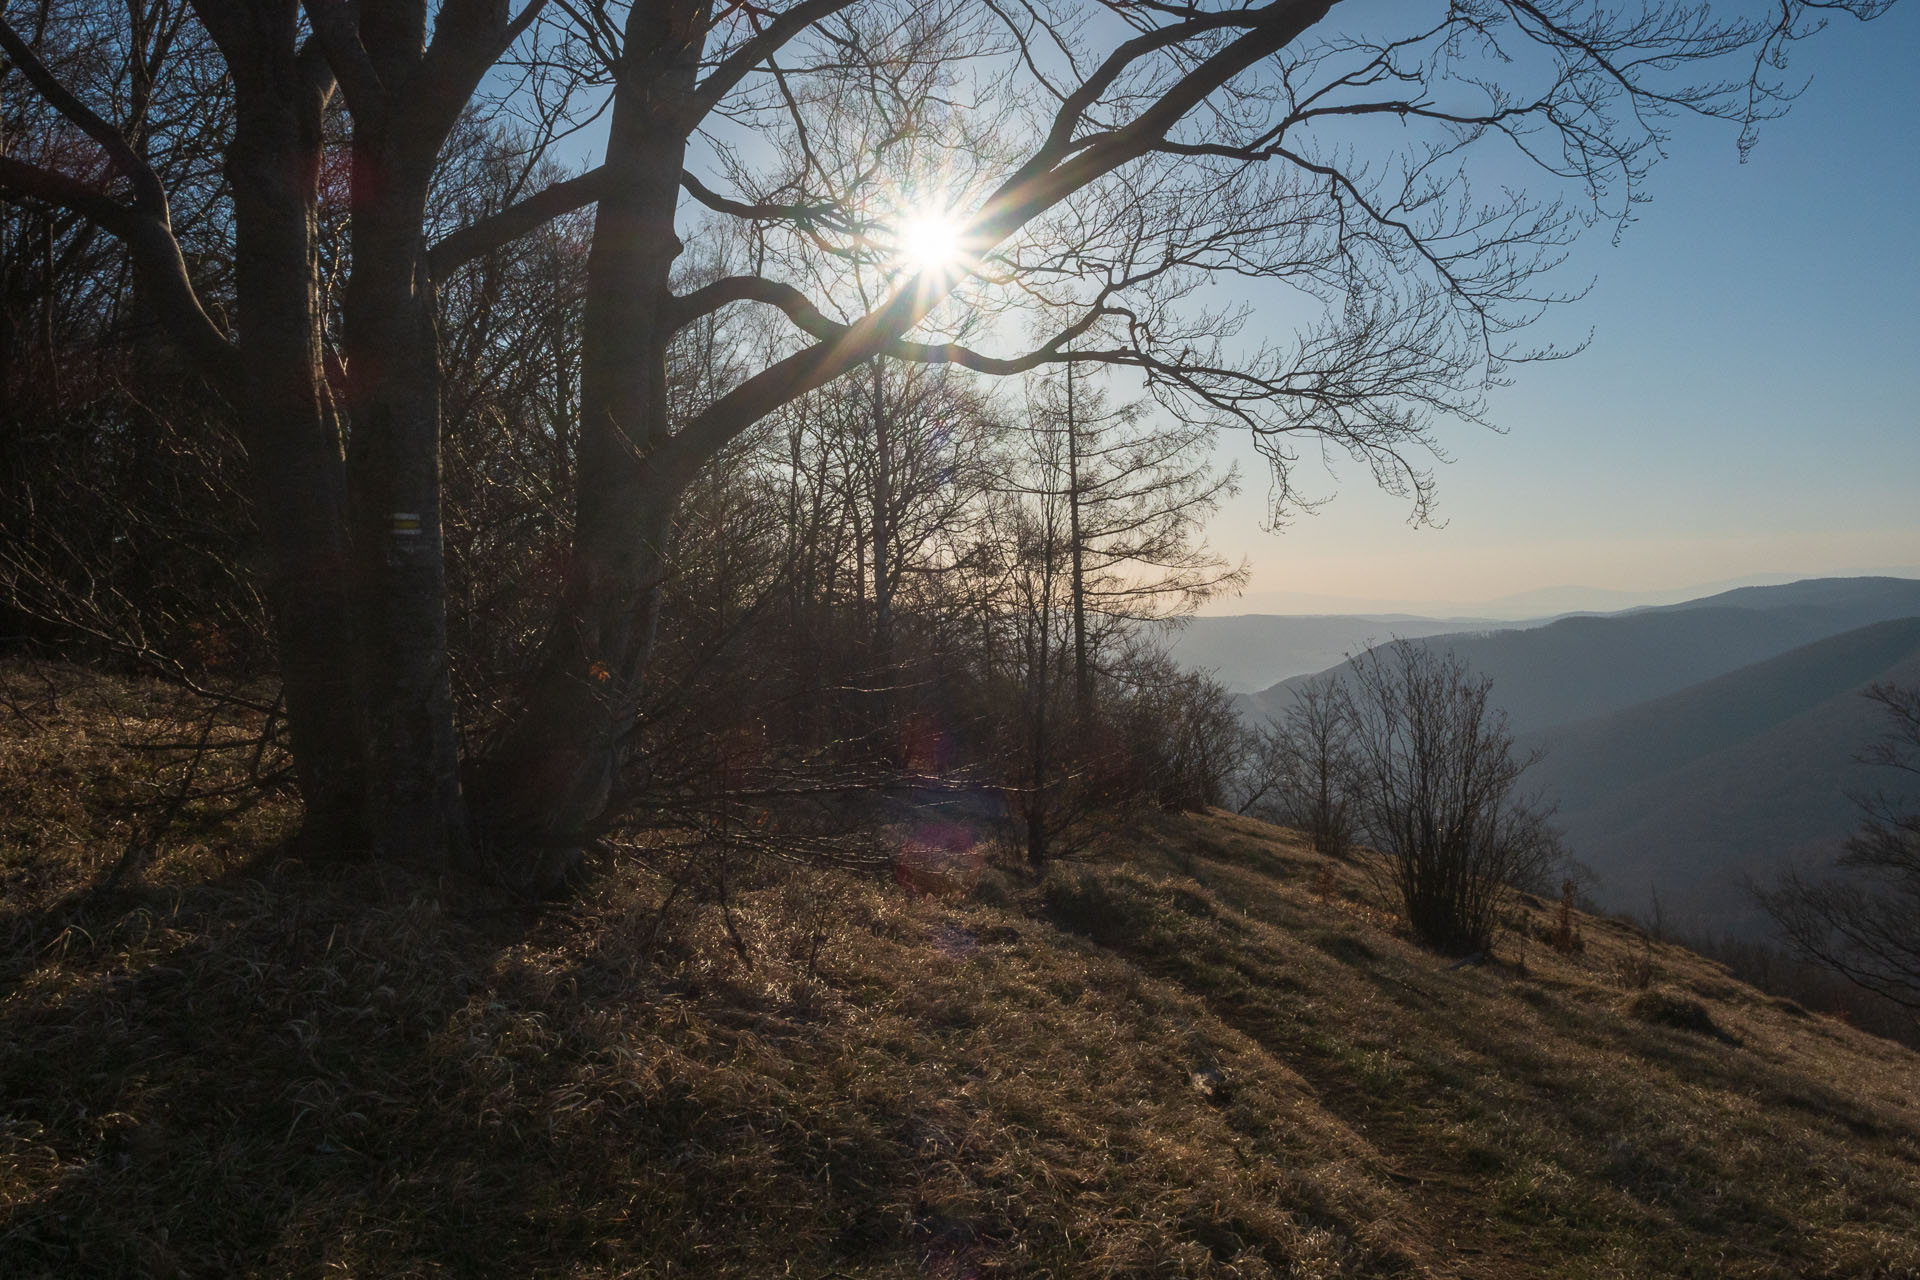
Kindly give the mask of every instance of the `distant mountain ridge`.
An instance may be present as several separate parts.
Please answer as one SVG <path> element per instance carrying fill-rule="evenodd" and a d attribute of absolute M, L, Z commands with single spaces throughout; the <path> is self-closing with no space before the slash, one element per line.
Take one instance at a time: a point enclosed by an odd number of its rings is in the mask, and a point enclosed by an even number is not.
<path fill-rule="evenodd" d="M 1494 679 L 1494 701 L 1508 712 L 1514 731 L 1524 733 L 1617 711 L 1845 631 L 1897 618 L 1920 616 L 1920 580 L 1889 578 L 1811 580 L 1777 586 L 1739 588 L 1699 601 L 1612 614 L 1565 617 L 1533 628 L 1403 636 L 1452 649 L 1475 670 Z M 1257 715 L 1281 715 L 1301 685 L 1329 672 L 1291 678 L 1251 696 L 1248 709 Z"/>
<path fill-rule="evenodd" d="M 1805 573 L 1764 572 L 1674 587 L 1652 588 L 1597 587 L 1568 584 L 1532 588 L 1493 598 L 1447 599 L 1341 595 L 1273 589 L 1253 590 L 1233 600 L 1234 611 L 1241 614 L 1344 616 L 1377 616 L 1393 614 L 1425 618 L 1484 618 L 1507 623 L 1579 613 L 1602 614 L 1687 603 L 1709 598 L 1737 588 L 1771 586 L 1805 581 L 1868 578 L 1920 578 L 1920 563 L 1895 566 L 1858 567 L 1828 572 L 1816 579 Z M 1215 603 L 1220 616 L 1227 616 L 1224 600 Z"/>
<path fill-rule="evenodd" d="M 1234 692 L 1250 692 L 1294 676 L 1319 672 L 1373 643 L 1396 636 L 1419 637 L 1499 627 L 1539 625 L 1545 618 L 1528 623 L 1508 623 L 1479 618 L 1428 618 L 1405 614 L 1305 615 L 1248 614 L 1219 617 L 1197 617 L 1186 621 L 1168 638 L 1168 647 L 1175 660 L 1187 668 L 1208 671 Z"/>
<path fill-rule="evenodd" d="M 1687 602 L 1649 606 L 1624 612 L 1667 612 L 1706 607 L 1727 607 L 1757 609 L 1775 609 L 1792 607 L 1852 609 L 1905 606 L 1920 614 L 1920 579 L 1885 576 L 1804 579 L 1782 584 L 1741 586 Z"/>
<path fill-rule="evenodd" d="M 1800 859 L 1830 856 L 1858 820 L 1849 793 L 1890 784 L 1852 761 L 1881 731 L 1879 711 L 1860 694 L 1872 682 L 1920 683 L 1920 580 L 1856 577 L 1737 588 L 1698 600 L 1607 615 L 1565 617 L 1530 629 L 1428 634 L 1406 638 L 1452 650 L 1493 681 L 1492 701 L 1507 712 L 1522 749 L 1542 752 L 1526 783 L 1557 803 L 1571 852 L 1602 877 L 1596 897 L 1611 908 L 1646 913 L 1656 892 L 1670 921 L 1696 931 L 1757 934 L 1765 925 L 1742 885 Z M 1345 669 L 1344 663 L 1316 674 L 1294 677 L 1240 701 L 1250 718 L 1282 714 L 1301 686 Z"/>
<path fill-rule="evenodd" d="M 1537 766 L 1537 776 L 1552 779 L 1564 805 L 1585 806 L 1599 802 L 1622 787 L 1656 777 L 1736 745 L 1761 732 L 1813 710 L 1840 695 L 1853 696 L 1874 680 L 1901 678 L 1903 665 L 1920 649 L 1920 616 L 1874 624 L 1819 641 L 1615 713 L 1520 735 L 1519 745 L 1551 747 L 1553 755 Z M 1872 709 L 1862 700 L 1863 719 L 1872 720 Z"/>
<path fill-rule="evenodd" d="M 1602 876 L 1599 900 L 1643 914 L 1657 891 L 1671 919 L 1694 931 L 1756 933 L 1765 923 L 1743 889 L 1747 880 L 1765 878 L 1799 858 L 1824 859 L 1859 821 L 1851 794 L 1887 788 L 1920 804 L 1920 787 L 1896 774 L 1857 765 L 1854 757 L 1883 730 L 1881 710 L 1861 695 L 1872 682 L 1920 684 L 1920 618 L 1906 618 L 1846 632 L 1624 711 L 1527 735 L 1521 745 L 1543 751 L 1527 780 L 1561 805 L 1558 818 L 1573 852 Z"/>

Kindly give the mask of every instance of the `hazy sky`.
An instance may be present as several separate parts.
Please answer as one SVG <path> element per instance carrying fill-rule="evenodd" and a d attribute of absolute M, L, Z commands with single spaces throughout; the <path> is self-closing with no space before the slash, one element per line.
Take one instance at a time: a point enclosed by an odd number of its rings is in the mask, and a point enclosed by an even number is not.
<path fill-rule="evenodd" d="M 1260 530 L 1265 488 L 1260 461 L 1242 439 L 1223 440 L 1221 457 L 1240 459 L 1246 490 L 1212 528 L 1214 546 L 1254 566 L 1249 593 L 1207 613 L 1338 610 L 1330 597 L 1393 603 L 1474 602 L 1561 584 L 1636 590 L 1681 587 L 1771 573 L 1806 575 L 1879 570 L 1920 577 L 1920 110 L 1920 5 L 1907 4 L 1866 26 L 1845 17 L 1794 52 L 1792 74 L 1813 81 L 1786 119 L 1767 125 L 1748 164 L 1738 164 L 1733 128 L 1686 121 L 1646 187 L 1652 197 L 1616 248 L 1601 229 L 1578 248 L 1565 280 L 1594 282 L 1590 296 L 1544 323 L 1539 333 L 1566 342 L 1593 330 L 1591 348 L 1570 362 L 1522 368 L 1493 404 L 1506 435 L 1449 423 L 1438 434 L 1455 461 L 1439 469 L 1441 528 L 1408 528 L 1405 504 L 1375 493 L 1361 467 L 1303 471 L 1308 490 L 1338 498 L 1276 535 Z"/>

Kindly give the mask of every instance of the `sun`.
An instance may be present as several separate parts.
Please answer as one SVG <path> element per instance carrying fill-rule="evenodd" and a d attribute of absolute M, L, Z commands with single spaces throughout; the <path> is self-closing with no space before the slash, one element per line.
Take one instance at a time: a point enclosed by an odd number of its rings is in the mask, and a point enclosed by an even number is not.
<path fill-rule="evenodd" d="M 955 269 L 962 259 L 961 238 L 963 228 L 960 222 L 946 211 L 929 209 L 909 213 L 900 222 L 895 239 L 895 253 L 902 268 L 916 274 L 949 272 Z"/>

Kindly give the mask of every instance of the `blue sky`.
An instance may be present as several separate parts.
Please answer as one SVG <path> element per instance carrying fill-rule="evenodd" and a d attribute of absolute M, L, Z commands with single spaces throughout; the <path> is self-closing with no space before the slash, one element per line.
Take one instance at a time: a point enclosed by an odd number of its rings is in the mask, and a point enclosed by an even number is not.
<path fill-rule="evenodd" d="M 1405 502 L 1375 492 L 1363 467 L 1302 468 L 1301 488 L 1332 500 L 1276 533 L 1265 530 L 1265 465 L 1243 437 L 1223 436 L 1217 457 L 1240 466 L 1244 491 L 1217 517 L 1208 536 L 1217 550 L 1253 569 L 1246 594 L 1208 606 L 1206 613 L 1388 611 L 1467 613 L 1483 602 L 1560 586 L 1594 590 L 1554 595 L 1550 609 L 1623 607 L 1640 595 L 1787 577 L 1878 571 L 1920 577 L 1920 5 L 1910 0 L 1869 25 L 1838 14 L 1826 32 L 1793 48 L 1790 79 L 1812 81 L 1785 119 L 1765 125 L 1749 162 L 1739 163 L 1734 126 L 1684 120 L 1645 189 L 1650 198 L 1616 245 L 1603 225 L 1579 244 L 1558 283 L 1590 294 L 1542 322 L 1529 336 L 1563 344 L 1592 341 L 1574 360 L 1523 368 L 1491 404 L 1502 435 L 1466 423 L 1443 423 L 1436 434 L 1453 461 L 1439 468 L 1438 526 L 1409 527 Z M 604 119 L 575 143 L 583 157 L 598 159 Z"/>
<path fill-rule="evenodd" d="M 1920 109 L 1920 6 L 1907 4 L 1866 26 L 1842 15 L 1823 36 L 1796 47 L 1791 73 L 1813 81 L 1786 119 L 1767 125 L 1749 162 L 1739 164 L 1733 128 L 1685 122 L 1647 187 L 1652 199 L 1615 247 L 1602 230 L 1581 244 L 1567 270 L 1567 283 L 1594 282 L 1590 296 L 1543 323 L 1541 334 L 1565 341 L 1593 332 L 1590 348 L 1572 361 L 1523 369 L 1493 403 L 1505 436 L 1457 423 L 1438 432 L 1454 461 L 1439 469 L 1441 528 L 1408 528 L 1405 504 L 1373 492 L 1359 467 L 1308 475 L 1308 489 L 1339 496 L 1278 534 L 1261 531 L 1262 465 L 1242 440 L 1223 439 L 1220 457 L 1240 461 L 1246 491 L 1215 523 L 1213 545 L 1254 567 L 1246 597 L 1217 603 L 1208 613 L 1335 610 L 1361 600 L 1396 607 L 1459 605 L 1563 584 L 1639 592 L 1750 578 L 1878 570 L 1920 575 Z"/>

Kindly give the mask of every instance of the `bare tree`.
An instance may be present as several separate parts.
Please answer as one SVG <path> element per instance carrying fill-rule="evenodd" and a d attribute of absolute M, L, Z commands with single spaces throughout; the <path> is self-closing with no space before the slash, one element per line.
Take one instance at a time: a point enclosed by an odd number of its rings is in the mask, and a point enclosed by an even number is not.
<path fill-rule="evenodd" d="M 1254 812 L 1304 831 L 1316 852 L 1343 857 L 1352 843 L 1353 806 L 1350 794 L 1355 767 L 1351 725 L 1346 713 L 1350 695 L 1338 677 L 1327 683 L 1311 683 L 1299 689 L 1282 717 L 1253 729 L 1240 812 Z"/>
<path fill-rule="evenodd" d="M 1559 855 L 1557 836 L 1549 824 L 1547 810 L 1518 796 L 1517 783 L 1530 761 L 1515 759 L 1505 715 L 1489 706 L 1490 680 L 1474 677 L 1460 657 L 1403 639 L 1361 654 L 1341 692 L 1341 709 L 1349 730 L 1353 767 L 1351 797 L 1358 835 L 1384 856 L 1383 882 L 1400 904 L 1410 927 L 1428 945 L 1457 955 L 1487 951 L 1497 935 L 1503 902 L 1510 888 L 1539 886 Z"/>
<path fill-rule="evenodd" d="M 1780 106 L 1777 54 L 1815 20 L 1791 6 L 1745 22 L 1679 7 L 1612 11 L 1577 3 L 1453 6 L 1386 33 L 1383 18 L 1328 23 L 1333 3 L 1283 0 L 1248 8 L 913 6 L 805 0 L 772 16 L 734 9 L 713 20 L 688 3 L 600 12 L 588 37 L 618 75 L 606 163 L 590 183 L 599 198 L 583 387 L 583 482 L 568 589 L 518 720 L 494 759 L 500 827 L 535 845 L 561 845 L 605 803 L 642 674 L 671 511 L 693 475 L 730 440 L 785 403 L 882 355 L 1009 375 L 1055 364 L 1098 362 L 1133 369 L 1174 413 L 1250 428 L 1276 464 L 1276 502 L 1288 501 L 1292 442 L 1304 436 L 1353 453 L 1423 510 L 1430 484 L 1419 458 L 1436 416 L 1480 418 L 1484 389 L 1531 355 L 1513 336 L 1559 295 L 1542 278 L 1584 224 L 1626 214 L 1673 115 L 1687 111 L 1752 123 Z M 675 429 L 659 359 L 676 326 L 734 304 L 773 307 L 794 324 L 795 345 Z M 678 298 L 671 289 L 675 213 L 694 131 L 743 127 L 777 146 L 719 150 L 715 175 L 684 183 L 697 200 L 755 230 L 756 269 Z M 1199 301 L 1210 282 L 1228 276 L 1273 280 L 1316 307 L 1287 343 L 1247 339 L 1245 310 L 1209 310 Z M 1466 181 L 1477 154 L 1507 150 L 1563 196 L 1473 198 Z M 1002 355 L 986 349 L 992 316 L 1036 304 L 1061 322 L 1031 346 Z M 908 220 L 931 214 L 951 220 L 955 252 L 941 261 L 909 251 Z M 1381 164 L 1354 161 L 1382 115 L 1403 123 L 1406 148 Z M 1690 67 L 1758 54 L 1737 81 L 1688 82 Z M 868 306 L 853 276 L 885 276 L 888 290 Z"/>
<path fill-rule="evenodd" d="M 156 120 L 143 106 L 154 94 L 121 94 L 60 53 L 115 23 L 111 5 L 53 14 L 43 6 L 27 34 L 0 20 L 10 94 L 56 121 L 59 146 L 0 156 L 0 191 L 12 200 L 75 215 L 124 244 L 141 305 L 151 310 L 195 371 L 235 406 L 266 554 L 266 594 L 272 606 L 300 784 L 311 827 L 327 843 L 355 842 L 364 780 L 360 688 L 355 643 L 339 428 L 327 398 L 320 362 L 314 235 L 321 119 L 332 82 L 319 58 L 297 45 L 298 4 L 285 1 L 244 12 L 214 6 L 201 30 L 182 3 L 129 5 L 130 27 L 105 42 L 123 48 L 129 82 L 177 92 L 179 80 L 208 82 L 231 101 L 231 114 L 209 122 L 226 135 L 205 148 L 222 156 L 230 193 L 233 327 L 228 331 L 218 297 L 193 270 L 176 205 L 199 189 L 157 161 L 171 149 L 153 146 Z M 203 76 L 201 56 L 210 44 L 225 75 Z"/>
<path fill-rule="evenodd" d="M 193 268 L 174 223 L 175 186 L 147 154 L 144 96 L 97 95 L 79 74 L 40 55 L 54 38 L 108 21 L 115 5 L 81 5 L 53 17 L 43 5 L 28 35 L 0 19 L 0 48 L 23 87 L 85 145 L 50 155 L 0 156 L 0 193 L 81 216 L 126 245 L 140 292 L 185 356 L 234 409 L 249 461 L 298 774 L 312 834 L 324 847 L 372 847 L 389 855 L 438 857 L 465 847 L 446 638 L 440 490 L 440 382 L 426 208 L 440 153 L 482 77 L 538 11 L 537 4 L 514 17 L 488 0 L 440 4 L 429 36 L 426 0 L 383 0 L 357 5 L 286 0 L 247 6 L 144 0 L 128 7 L 135 89 L 190 72 L 169 55 L 177 43 L 210 42 L 232 103 L 231 125 L 217 144 L 230 194 L 232 321 Z M 341 299 L 340 350 L 347 374 L 336 389 L 324 365 L 318 219 L 326 112 L 337 87 L 351 116 L 350 265 Z"/>
<path fill-rule="evenodd" d="M 1183 617 L 1217 593 L 1235 590 L 1245 575 L 1214 556 L 1204 541 L 1204 521 L 1233 482 L 1206 465 L 1207 433 L 1177 426 L 1155 431 L 1145 405 L 1109 411 L 1102 388 L 1084 373 L 1029 384 L 1023 429 L 1010 433 L 983 536 L 997 547 L 981 547 L 980 561 L 997 565 L 998 581 L 986 605 L 1007 632 L 1017 699 L 1010 716 L 1021 725 L 1015 800 L 1025 822 L 1029 859 L 1037 864 L 1055 855 L 1065 829 L 1111 798 L 1126 771 L 1136 793 L 1220 796 L 1215 781 L 1193 782 L 1204 770 L 1174 763 L 1219 754 L 1188 749 L 1216 729 L 1198 710 L 1197 687 L 1139 639 L 1140 623 Z M 1152 699 L 1165 696 L 1167 717 L 1145 732 L 1166 748 L 1161 757 L 1124 766 L 1117 757 L 1140 745 L 1119 722 Z"/>
<path fill-rule="evenodd" d="M 447 624 L 438 281 L 566 211 L 596 206 L 583 286 L 571 541 L 528 679 L 469 779 L 501 868 L 534 879 L 569 855 L 607 805 L 638 720 L 678 505 L 705 467 L 781 408 L 880 357 L 1006 376 L 1064 363 L 1128 369 L 1177 420 L 1251 430 L 1275 465 L 1274 501 L 1285 506 L 1297 447 L 1344 449 L 1424 511 L 1430 429 L 1442 418 L 1482 419 L 1485 390 L 1530 356 L 1516 334 L 1559 297 L 1544 275 L 1584 226 L 1625 218 L 1676 114 L 1705 114 L 1752 126 L 1784 104 L 1783 55 L 1836 6 L 1792 0 L 1731 18 L 1676 0 L 1612 9 L 1578 0 L 1489 0 L 1375 12 L 1323 0 L 1218 7 L 1073 0 L 1009 7 L 968 0 L 796 0 L 776 7 L 594 2 L 509 9 L 493 0 L 279 0 L 244 6 L 150 0 L 131 6 L 141 82 L 166 78 L 174 39 L 204 32 L 234 107 L 218 126 L 232 267 L 217 286 L 195 262 L 174 215 L 189 191 L 144 151 L 140 97 L 102 93 L 83 59 L 61 59 L 59 29 L 105 21 L 119 6 L 84 1 L 0 21 L 9 97 L 59 119 L 70 146 L 0 155 L 0 194 L 86 221 L 125 244 L 143 300 L 235 413 L 247 453 L 300 785 L 317 838 L 399 856 L 446 857 L 467 845 Z M 605 161 L 447 229 L 429 204 L 438 166 L 487 73 L 521 40 L 547 41 L 521 58 L 529 120 L 563 128 L 571 88 L 595 79 L 611 94 Z M 730 308 L 765 309 L 788 333 L 692 405 L 667 360 L 679 332 Z M 351 205 L 337 330 L 325 310 L 317 216 L 330 102 L 344 102 Z M 737 225 L 752 251 L 724 276 L 683 287 L 684 198 Z M 1219 282 L 1264 281 L 1286 309 L 1269 324 L 1210 290 Z M 949 249 L 929 254 L 914 227 L 945 221 Z M 1532 167 L 1536 196 L 1509 180 L 1514 161 Z M 1846 11 L 1870 17 L 1884 0 L 1841 0 Z"/>
<path fill-rule="evenodd" d="M 1902 793 L 1879 792 L 1856 797 L 1864 820 L 1845 845 L 1831 876 L 1815 880 L 1792 872 L 1770 887 L 1755 891 L 1793 950 L 1859 986 L 1914 1010 L 1920 1010 L 1920 807 L 1910 781 Z M 1875 683 L 1864 694 L 1886 712 L 1885 735 L 1860 755 L 1860 762 L 1910 777 L 1920 777 L 1920 688 Z"/>
<path fill-rule="evenodd" d="M 1114 789 L 1167 809 L 1193 811 L 1224 804 L 1245 748 L 1245 732 L 1225 687 L 1205 673 L 1181 669 L 1166 653 L 1137 643 L 1117 659 L 1105 663 L 1118 690 L 1108 714 L 1117 722 L 1129 760 Z"/>
<path fill-rule="evenodd" d="M 1061 505 L 1071 623 L 1074 706 L 1082 720 L 1092 716 L 1097 672 L 1094 651 L 1111 646 L 1114 632 L 1139 623 L 1183 618 L 1214 597 L 1236 594 L 1246 581 L 1246 567 L 1227 564 L 1206 544 L 1205 525 L 1222 501 L 1237 491 L 1237 470 L 1218 472 L 1210 465 L 1212 431 L 1156 413 L 1150 400 L 1113 405 L 1106 379 L 1068 365 L 1055 376 L 1030 379 L 1027 394 L 1027 433 L 1022 467 L 1011 469 L 1042 489 Z"/>

